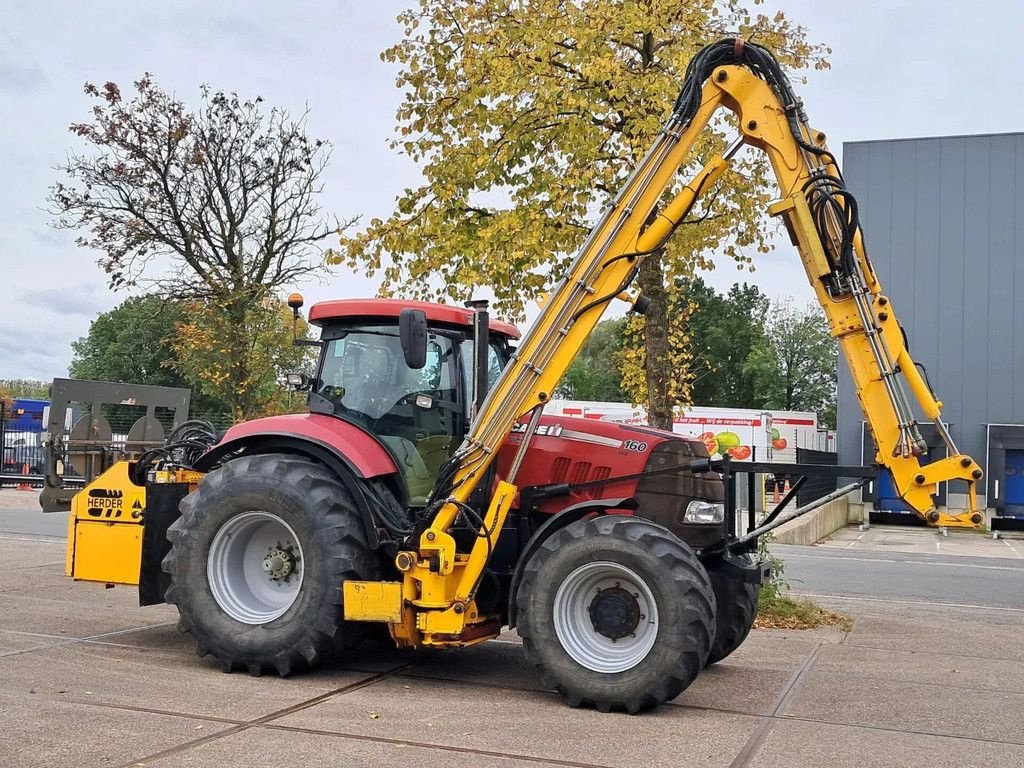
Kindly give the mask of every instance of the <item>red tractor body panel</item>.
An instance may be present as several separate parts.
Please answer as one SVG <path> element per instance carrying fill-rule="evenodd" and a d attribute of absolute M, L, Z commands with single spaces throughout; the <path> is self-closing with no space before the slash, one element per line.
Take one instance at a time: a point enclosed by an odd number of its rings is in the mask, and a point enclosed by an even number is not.
<path fill-rule="evenodd" d="M 708 457 L 706 446 L 698 440 L 685 439 L 670 432 L 644 427 L 561 416 L 544 416 L 516 479 L 518 487 L 585 483 L 664 469 L 668 471 L 610 483 L 598 483 L 564 496 L 548 499 L 540 503 L 538 511 L 552 515 L 573 504 L 604 498 L 634 498 L 640 506 L 637 513 L 660 523 L 681 535 L 689 525 L 682 521 L 686 506 L 694 500 L 721 502 L 724 498 L 724 486 L 718 473 L 692 473 L 686 468 L 691 460 Z M 522 431 L 513 431 L 506 439 L 498 455 L 498 476 L 505 476 L 522 439 Z M 522 421 L 515 429 L 523 430 L 526 424 Z"/>
<path fill-rule="evenodd" d="M 345 458 L 362 477 L 369 478 L 392 474 L 398 471 L 394 460 L 378 440 L 353 424 L 331 416 L 313 413 L 266 417 L 241 423 L 230 428 L 218 444 L 222 445 L 252 437 L 273 436 L 284 436 L 304 439 L 329 447 Z"/>
<path fill-rule="evenodd" d="M 543 416 L 515 482 L 520 487 L 561 483 L 578 483 L 643 472 L 651 448 L 665 441 L 665 437 L 639 434 L 622 424 L 556 416 Z M 542 511 L 555 511 L 567 505 L 596 498 L 625 497 L 634 495 L 637 479 L 590 487 L 572 495 L 571 499 L 551 500 L 541 506 Z M 498 475 L 505 477 L 524 434 L 514 430 L 506 439 L 498 455 Z M 519 422 L 518 431 L 525 427 L 525 422 Z"/>

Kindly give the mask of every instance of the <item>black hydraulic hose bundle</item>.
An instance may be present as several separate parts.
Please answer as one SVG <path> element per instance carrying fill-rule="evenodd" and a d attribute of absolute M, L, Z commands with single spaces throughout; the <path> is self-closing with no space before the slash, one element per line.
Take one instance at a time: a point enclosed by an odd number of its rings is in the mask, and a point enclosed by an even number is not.
<path fill-rule="evenodd" d="M 146 450 L 133 465 L 131 480 L 137 485 L 145 485 L 150 471 L 159 469 L 182 468 L 189 469 L 211 447 L 217 443 L 220 435 L 210 422 L 199 420 L 190 420 L 182 423 L 171 432 L 162 447 Z"/>
<path fill-rule="evenodd" d="M 696 54 L 688 66 L 684 84 L 674 108 L 674 116 L 687 125 L 696 114 L 702 101 L 703 85 L 717 67 L 724 65 L 743 65 L 769 84 L 782 101 L 793 137 L 803 150 L 838 168 L 835 158 L 829 151 L 808 141 L 803 133 L 807 118 L 786 74 L 769 50 L 759 45 L 736 38 L 729 38 L 709 45 Z M 857 202 L 846 186 L 841 173 L 831 174 L 822 169 L 814 173 L 803 189 L 820 237 L 831 265 L 840 278 L 853 274 L 856 270 L 855 237 L 860 228 Z M 829 226 L 839 228 L 832 234 Z"/>

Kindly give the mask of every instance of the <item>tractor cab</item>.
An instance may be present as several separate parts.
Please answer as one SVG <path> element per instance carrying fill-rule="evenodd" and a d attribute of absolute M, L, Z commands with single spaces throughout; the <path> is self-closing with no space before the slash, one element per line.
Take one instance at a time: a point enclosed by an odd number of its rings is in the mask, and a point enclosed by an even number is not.
<path fill-rule="evenodd" d="M 321 355 L 309 385 L 309 412 L 334 416 L 360 428 L 380 441 L 393 457 L 405 480 L 410 506 L 422 506 L 432 490 L 442 464 L 453 454 L 467 432 L 476 398 L 492 385 L 509 359 L 519 332 L 513 325 L 488 319 L 485 304 L 469 309 L 418 302 L 391 300 L 336 300 L 317 303 L 310 309 L 309 322 L 321 328 Z M 487 349 L 486 357 L 476 355 L 478 339 Z"/>

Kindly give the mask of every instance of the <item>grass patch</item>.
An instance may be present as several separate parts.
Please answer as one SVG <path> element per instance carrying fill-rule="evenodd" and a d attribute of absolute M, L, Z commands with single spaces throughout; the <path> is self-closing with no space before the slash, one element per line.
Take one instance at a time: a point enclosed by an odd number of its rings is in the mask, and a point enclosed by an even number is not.
<path fill-rule="evenodd" d="M 834 627 L 848 633 L 852 628 L 854 619 L 844 614 L 828 610 L 806 598 L 797 598 L 790 595 L 790 589 L 784 575 L 784 562 L 770 553 L 767 546 L 771 538 L 770 533 L 758 540 L 758 554 L 760 559 L 771 561 L 773 572 L 772 580 L 761 586 L 758 614 L 753 624 L 754 628 L 771 629 L 792 629 L 799 630 L 823 627 Z"/>
<path fill-rule="evenodd" d="M 820 627 L 836 627 L 847 633 L 853 626 L 852 618 L 844 614 L 828 610 L 806 598 L 796 598 L 779 589 L 773 584 L 767 584 L 762 587 L 758 614 L 753 627 L 765 629 L 810 629 Z"/>

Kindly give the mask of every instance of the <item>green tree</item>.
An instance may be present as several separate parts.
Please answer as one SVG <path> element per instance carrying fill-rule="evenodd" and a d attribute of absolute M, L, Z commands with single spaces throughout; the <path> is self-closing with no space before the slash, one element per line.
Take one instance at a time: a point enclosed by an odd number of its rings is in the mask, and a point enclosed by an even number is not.
<path fill-rule="evenodd" d="M 73 378 L 187 388 L 191 390 L 193 411 L 199 414 L 226 413 L 230 411 L 230 404 L 219 397 L 212 397 L 201 392 L 196 380 L 187 378 L 175 366 L 176 358 L 173 346 L 177 325 L 184 320 L 184 311 L 180 302 L 151 295 L 129 298 L 113 309 L 99 315 L 90 325 L 88 334 L 72 344 L 73 357 L 68 371 Z"/>
<path fill-rule="evenodd" d="M 215 395 L 227 399 L 236 415 L 251 416 L 246 405 L 254 381 L 263 379 L 267 351 L 252 342 L 264 331 L 255 308 L 274 301 L 275 293 L 326 267 L 323 239 L 347 226 L 324 216 L 318 201 L 331 145 L 306 135 L 306 113 L 294 120 L 281 109 L 265 109 L 260 97 L 246 100 L 233 93 L 202 88 L 196 109 L 159 87 L 148 74 L 134 84 L 134 94 L 126 99 L 116 83 L 84 86 L 94 104 L 89 122 L 73 124 L 70 129 L 88 147 L 84 153 L 72 153 L 62 168 L 67 178 L 51 187 L 49 199 L 56 227 L 81 231 L 77 244 L 97 251 L 112 289 L 141 285 L 160 296 L 198 302 L 205 325 L 218 328 L 216 347 L 226 360 L 227 380 Z"/>
<path fill-rule="evenodd" d="M 819 306 L 812 303 L 802 307 L 795 306 L 790 298 L 772 304 L 765 323 L 765 340 L 752 351 L 747 362 L 747 369 L 754 378 L 756 398 L 760 407 L 817 412 L 824 425 L 834 427 L 836 414 L 838 346 L 830 334 L 826 320 Z"/>
<path fill-rule="evenodd" d="M 406 95 L 397 112 L 398 137 L 392 144 L 419 164 L 426 182 L 402 193 L 391 216 L 374 220 L 358 235 L 342 238 L 344 259 L 354 268 L 383 276 L 382 293 L 403 292 L 422 298 L 465 299 L 481 284 L 493 287 L 497 311 L 520 318 L 524 302 L 547 290 L 557 280 L 587 234 L 598 210 L 608 204 L 664 123 L 694 52 L 708 42 L 736 32 L 771 48 L 788 67 L 824 66 L 824 48 L 807 43 L 805 30 L 780 13 L 770 17 L 752 14 L 743 0 L 642 0 L 638 2 L 590 0 L 568 3 L 557 0 L 420 0 L 418 6 L 400 15 L 405 38 L 381 56 L 400 67 L 397 83 Z M 739 157 L 718 188 L 705 197 L 665 251 L 648 258 L 637 283 L 653 302 L 644 328 L 648 410 L 656 424 L 672 420 L 665 388 L 673 378 L 663 284 L 706 264 L 707 255 L 719 248 L 739 262 L 749 261 L 748 249 L 768 249 L 761 211 L 772 194 L 760 180 L 769 178 L 769 167 L 759 152 Z M 721 120 L 696 143 L 690 171 L 724 146 L 729 129 Z"/>
<path fill-rule="evenodd" d="M 628 399 L 622 389 L 622 374 L 619 367 L 623 348 L 623 338 L 626 321 L 622 318 L 606 320 L 598 323 L 589 339 L 583 346 L 560 384 L 559 395 L 569 399 L 616 402 L 622 402 Z"/>
<path fill-rule="evenodd" d="M 698 277 L 680 283 L 677 301 L 687 303 L 676 311 L 689 311 L 688 331 L 692 360 L 690 365 L 692 403 L 704 406 L 731 407 L 760 407 L 754 373 L 748 367 L 748 358 L 765 340 L 763 325 L 770 301 L 755 286 L 734 284 L 725 295 L 720 294 Z"/>
<path fill-rule="evenodd" d="M 293 403 L 279 383 L 284 372 L 308 369 L 313 361 L 310 347 L 293 345 L 293 327 L 292 312 L 282 300 L 269 298 L 248 307 L 242 323 L 248 334 L 243 342 L 247 347 L 233 354 L 229 346 L 232 342 L 233 317 L 216 305 L 197 301 L 184 302 L 182 316 L 176 324 L 170 342 L 174 357 L 172 366 L 194 384 L 200 393 L 224 403 L 236 421 L 288 410 Z M 308 325 L 300 319 L 295 330 L 302 338 L 308 334 Z M 244 372 L 236 369 L 239 360 L 245 360 Z"/>
<path fill-rule="evenodd" d="M 50 382 L 31 379 L 0 379 L 0 392 L 5 392 L 10 396 L 14 398 L 43 399 L 48 399 L 50 394 Z"/>

